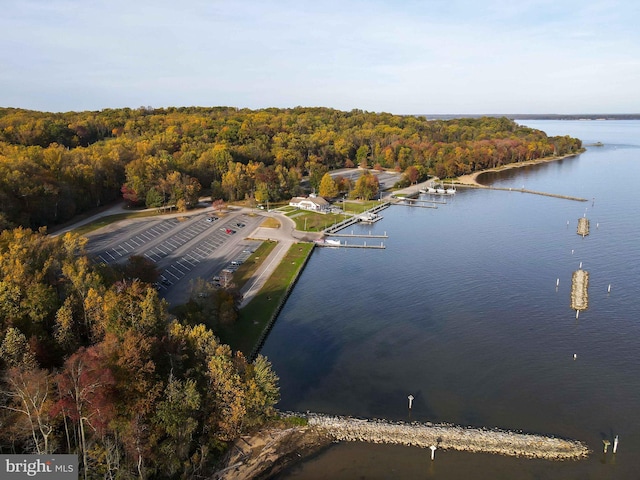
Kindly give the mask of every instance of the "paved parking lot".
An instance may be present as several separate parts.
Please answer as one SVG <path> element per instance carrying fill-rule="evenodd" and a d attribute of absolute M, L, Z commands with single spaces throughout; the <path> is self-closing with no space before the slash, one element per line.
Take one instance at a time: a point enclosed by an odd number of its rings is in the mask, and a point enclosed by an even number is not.
<path fill-rule="evenodd" d="M 261 242 L 245 239 L 262 222 L 262 217 L 242 212 L 234 212 L 218 218 L 209 212 L 182 217 L 178 217 L 161 220 L 153 219 L 130 220 L 104 231 L 89 235 L 88 252 L 96 261 L 111 264 L 125 262 L 130 255 L 142 255 L 156 264 L 161 274 L 158 289 L 165 298 L 178 302 L 185 301 L 189 293 L 188 284 L 190 280 L 200 277 L 208 279 L 226 267 L 235 267 L 231 262 L 242 263 Z"/>

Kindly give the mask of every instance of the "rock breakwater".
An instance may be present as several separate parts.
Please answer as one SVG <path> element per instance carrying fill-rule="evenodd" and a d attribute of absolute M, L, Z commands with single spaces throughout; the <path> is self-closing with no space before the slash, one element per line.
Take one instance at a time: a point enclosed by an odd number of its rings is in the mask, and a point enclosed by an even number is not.
<path fill-rule="evenodd" d="M 586 445 L 577 441 L 546 436 L 495 429 L 474 428 L 443 424 L 390 422 L 385 420 L 366 420 L 347 417 L 312 414 L 294 414 L 307 418 L 309 425 L 325 431 L 337 441 L 361 441 L 373 443 L 406 445 L 427 448 L 435 446 L 439 449 L 448 449 L 478 453 L 487 453 L 511 456 L 552 460 L 575 460 L 588 457 L 590 451 Z"/>

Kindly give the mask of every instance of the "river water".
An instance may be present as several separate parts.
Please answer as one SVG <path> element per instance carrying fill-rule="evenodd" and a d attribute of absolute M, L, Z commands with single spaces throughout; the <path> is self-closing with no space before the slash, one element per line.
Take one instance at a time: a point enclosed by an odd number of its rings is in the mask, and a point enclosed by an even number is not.
<path fill-rule="evenodd" d="M 419 478 L 456 479 L 567 479 L 638 478 L 640 442 L 640 209 L 640 121 L 527 121 L 522 123 L 554 135 L 571 135 L 582 139 L 585 145 L 601 141 L 605 146 L 588 146 L 586 153 L 559 161 L 480 177 L 481 183 L 582 197 L 589 201 L 579 202 L 512 191 L 461 190 L 437 209 L 394 206 L 382 212 L 384 219 L 372 226 L 350 226 L 349 233 L 388 233 L 384 250 L 317 248 L 279 317 L 263 348 L 281 379 L 281 409 L 378 418 L 440 422 L 557 435 L 585 441 L 594 452 L 587 461 L 560 463 L 438 450 L 434 463 L 429 460 L 430 451 L 407 447 L 339 443 L 279 476 L 286 479 Z M 589 308 L 577 317 L 570 307 L 571 274 L 581 265 L 590 273 Z M 584 239 L 575 233 L 579 217 L 589 218 L 592 233 Z M 617 454 L 603 454 L 603 439 L 621 438 Z M 415 399 L 409 413 L 407 397 L 410 393 Z"/>

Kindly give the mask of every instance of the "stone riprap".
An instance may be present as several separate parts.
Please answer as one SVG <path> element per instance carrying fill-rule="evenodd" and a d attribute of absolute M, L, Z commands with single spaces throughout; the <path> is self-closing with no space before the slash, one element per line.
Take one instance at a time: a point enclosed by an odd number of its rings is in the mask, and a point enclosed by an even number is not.
<path fill-rule="evenodd" d="M 309 425 L 325 431 L 337 441 L 359 441 L 384 444 L 394 444 L 427 448 L 435 446 L 439 449 L 449 449 L 470 452 L 498 454 L 502 455 L 553 460 L 575 460 L 588 457 L 590 450 L 581 442 L 548 436 L 520 433 L 496 429 L 473 428 L 444 424 L 389 422 L 385 420 L 366 420 L 347 417 L 297 413 L 293 415 L 307 418 Z"/>

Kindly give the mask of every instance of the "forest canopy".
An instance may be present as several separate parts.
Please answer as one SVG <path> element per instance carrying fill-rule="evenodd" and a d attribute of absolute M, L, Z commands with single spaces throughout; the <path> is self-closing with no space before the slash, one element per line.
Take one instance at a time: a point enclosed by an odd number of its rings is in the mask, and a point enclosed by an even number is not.
<path fill-rule="evenodd" d="M 553 155 L 569 154 L 581 150 L 581 141 L 567 136 L 548 137 L 544 132 L 521 126 L 506 118 L 483 117 L 439 120 L 354 110 L 348 112 L 325 108 L 306 108 L 249 110 L 226 107 L 194 107 L 158 109 L 143 107 L 81 112 L 50 113 L 0 107 L 0 229 L 18 226 L 37 228 L 64 222 L 77 215 L 122 197 L 133 206 L 175 206 L 181 209 L 193 208 L 201 192 L 211 193 L 214 199 L 234 201 L 250 198 L 274 202 L 300 194 L 300 181 L 308 177 L 311 188 L 318 191 L 324 173 L 337 168 L 358 166 L 406 172 L 410 168 L 412 178 L 453 177 L 482 169 Z"/>
<path fill-rule="evenodd" d="M 83 478 L 198 478 L 210 473 L 227 442 L 257 427 L 274 415 L 274 406 L 279 398 L 278 380 L 264 356 L 250 362 L 217 340 L 212 331 L 202 324 L 181 322 L 167 314 L 167 305 L 152 285 L 136 279 L 120 278 L 92 264 L 84 254 L 85 239 L 71 234 L 56 237 L 21 228 L 0 233 L 0 453 L 78 454 Z"/>

